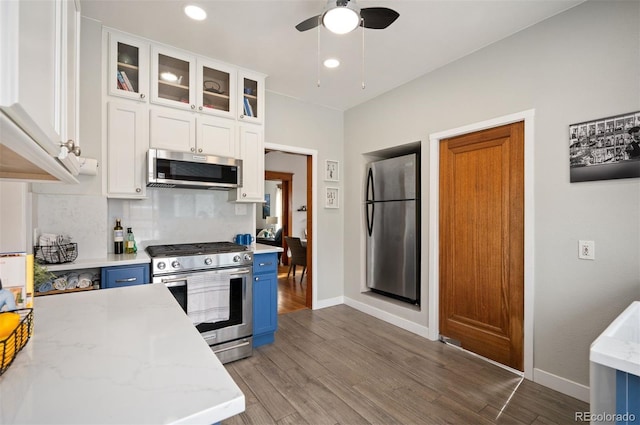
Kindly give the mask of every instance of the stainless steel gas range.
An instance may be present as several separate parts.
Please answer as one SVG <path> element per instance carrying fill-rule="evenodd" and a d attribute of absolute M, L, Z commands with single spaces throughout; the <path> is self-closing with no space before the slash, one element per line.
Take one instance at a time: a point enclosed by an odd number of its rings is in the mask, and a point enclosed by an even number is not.
<path fill-rule="evenodd" d="M 245 246 L 229 242 L 212 242 L 148 246 L 146 250 L 152 259 L 151 268 L 152 282 L 165 284 L 220 360 L 225 363 L 252 355 L 252 277 L 253 255 Z"/>

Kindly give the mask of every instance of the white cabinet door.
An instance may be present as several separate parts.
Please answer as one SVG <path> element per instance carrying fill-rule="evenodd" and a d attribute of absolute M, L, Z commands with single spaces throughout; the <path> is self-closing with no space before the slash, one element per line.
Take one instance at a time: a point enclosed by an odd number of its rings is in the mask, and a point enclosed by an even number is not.
<path fill-rule="evenodd" d="M 72 154 L 63 163 L 72 173 L 67 173 L 57 160 L 61 142 L 66 141 L 67 129 L 75 127 L 75 122 L 67 123 L 67 72 L 77 72 L 76 51 L 75 47 L 79 29 L 76 25 L 80 21 L 74 20 L 75 2 L 68 0 L 48 1 L 0 1 L 0 109 L 12 122 L 7 121 L 1 142 L 27 161 L 37 164 L 57 179 L 77 183 L 73 176 L 78 174 L 78 162 Z M 19 133 L 7 128 L 15 125 L 29 139 L 28 146 L 23 145 L 17 140 L 22 138 Z M 71 74 L 71 80 L 77 79 L 77 74 Z M 9 141 L 9 133 L 17 136 Z M 20 173 L 20 167 L 16 167 L 17 177 Z M 72 104 L 70 113 L 74 113 Z"/>
<path fill-rule="evenodd" d="M 114 198 L 143 198 L 146 194 L 146 153 L 148 149 L 148 126 L 146 118 L 147 108 L 142 104 L 131 102 L 108 102 L 107 155 L 107 196 Z"/>
<path fill-rule="evenodd" d="M 152 46 L 151 73 L 151 102 L 162 105 L 182 109 L 196 110 L 196 61 L 195 57 L 181 51 L 167 48 L 162 46 Z"/>
<path fill-rule="evenodd" d="M 241 69 L 238 73 L 238 97 L 239 101 L 238 110 L 238 119 L 244 122 L 259 124 L 264 123 L 264 88 L 265 76 L 262 74 Z"/>
<path fill-rule="evenodd" d="M 153 108 L 150 112 L 150 140 L 149 144 L 151 148 L 161 149 L 185 152 L 196 152 L 196 146 L 195 115 L 191 113 L 178 111 L 167 108 Z"/>
<path fill-rule="evenodd" d="M 228 65 L 198 57 L 197 62 L 197 100 L 198 112 L 235 119 L 237 86 L 236 79 L 237 72 L 235 68 Z"/>
<path fill-rule="evenodd" d="M 236 190 L 236 195 L 235 200 L 239 202 L 264 202 L 264 153 L 263 130 L 262 126 L 244 125 L 239 127 L 239 136 L 240 157 L 243 161 L 242 167 L 243 179 L 242 187 Z"/>
<path fill-rule="evenodd" d="M 114 31 L 108 32 L 109 44 L 109 48 L 108 75 L 107 73 L 109 95 L 118 96 L 135 100 L 146 102 L 149 90 L 149 46 L 145 41 Z"/>
<path fill-rule="evenodd" d="M 237 156 L 236 129 L 236 122 L 228 119 L 213 117 L 200 116 L 196 119 L 197 127 L 197 138 L 196 142 L 197 148 L 197 153 L 234 158 Z"/>

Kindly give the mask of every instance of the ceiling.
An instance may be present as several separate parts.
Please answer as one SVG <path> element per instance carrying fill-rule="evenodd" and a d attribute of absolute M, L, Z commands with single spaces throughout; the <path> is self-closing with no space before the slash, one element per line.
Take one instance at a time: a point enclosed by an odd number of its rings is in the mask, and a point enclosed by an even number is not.
<path fill-rule="evenodd" d="M 318 31 L 314 29 L 301 33 L 294 28 L 299 22 L 321 13 L 326 4 L 324 0 L 81 0 L 82 15 L 99 20 L 105 25 L 225 62 L 267 74 L 266 90 L 339 110 L 346 110 L 554 15 L 575 6 L 585 0 L 357 0 L 360 8 L 383 6 L 396 10 L 401 16 L 385 30 L 364 29 L 364 67 L 362 29 L 340 36 L 329 33 L 323 28 L 320 32 L 320 48 L 318 52 Z M 185 4 L 198 4 L 206 10 L 208 17 L 205 21 L 192 21 L 182 13 Z M 339 58 L 342 66 L 331 70 L 318 66 L 318 57 L 322 60 L 329 57 Z"/>

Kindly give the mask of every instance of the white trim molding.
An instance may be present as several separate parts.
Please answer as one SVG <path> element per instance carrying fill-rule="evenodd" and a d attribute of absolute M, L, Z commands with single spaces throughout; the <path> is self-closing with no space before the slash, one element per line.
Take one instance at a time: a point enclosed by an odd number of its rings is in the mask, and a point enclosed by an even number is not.
<path fill-rule="evenodd" d="M 317 306 L 318 302 L 317 298 L 318 280 L 317 253 L 318 253 L 317 236 L 319 234 L 317 229 L 318 217 L 318 193 L 317 189 L 318 185 L 318 158 L 318 150 L 264 142 L 264 149 L 280 151 L 284 153 L 300 154 L 312 157 L 312 165 L 313 169 L 312 178 L 312 195 L 313 207 L 311 211 L 312 219 L 312 253 L 313 251 L 311 273 L 312 271 L 312 309 L 321 308 Z M 325 304 L 325 307 L 330 306 Z"/>
<path fill-rule="evenodd" d="M 439 165 L 440 159 L 439 150 L 440 140 L 520 121 L 524 121 L 524 170 L 525 188 L 524 201 L 525 205 L 524 216 L 524 357 L 524 377 L 532 381 L 534 377 L 533 371 L 534 299 L 534 149 L 534 122 L 535 110 L 531 109 L 516 113 L 444 131 L 429 135 L 429 179 L 430 183 L 429 202 L 429 267 L 428 300 L 429 315 L 428 319 L 429 339 L 436 341 L 439 337 L 439 197 Z"/>
<path fill-rule="evenodd" d="M 383 310 L 361 302 L 348 297 L 344 297 L 344 304 L 345 304 L 369 315 L 399 327 L 403 329 L 426 338 L 429 338 L 429 328 L 420 325 L 416 323 L 400 317 Z"/>
<path fill-rule="evenodd" d="M 590 402 L 590 387 L 567 379 L 536 368 L 534 370 L 534 381 L 539 384 L 588 403 Z"/>

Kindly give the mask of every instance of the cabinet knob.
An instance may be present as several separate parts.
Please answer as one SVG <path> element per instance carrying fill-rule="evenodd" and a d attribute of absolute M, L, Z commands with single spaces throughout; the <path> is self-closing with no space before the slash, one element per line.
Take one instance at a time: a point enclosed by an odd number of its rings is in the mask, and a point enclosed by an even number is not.
<path fill-rule="evenodd" d="M 145 99 L 145 97 L 146 97 L 144 93 L 140 93 L 140 97 L 141 99 Z"/>
<path fill-rule="evenodd" d="M 136 188 L 136 192 L 139 193 L 141 192 L 141 188 Z"/>
<path fill-rule="evenodd" d="M 248 195 L 245 193 L 243 193 L 242 196 L 245 197 Z"/>
<path fill-rule="evenodd" d="M 203 151 L 202 147 L 201 149 L 200 147 L 198 150 L 199 153 L 202 153 Z"/>
<path fill-rule="evenodd" d="M 245 116 L 244 115 L 240 115 L 239 119 L 240 117 L 240 119 L 244 119 Z"/>
<path fill-rule="evenodd" d="M 191 109 L 195 109 L 196 107 L 196 106 L 192 104 L 191 107 Z"/>
<path fill-rule="evenodd" d="M 191 152 L 195 152 L 195 148 L 191 147 L 190 150 Z"/>
<path fill-rule="evenodd" d="M 204 109 L 202 108 L 204 107 L 200 106 L 197 108 L 201 111 Z"/>
<path fill-rule="evenodd" d="M 259 277 L 255 277 L 255 279 L 254 277 L 255 281 L 259 281 Z"/>

